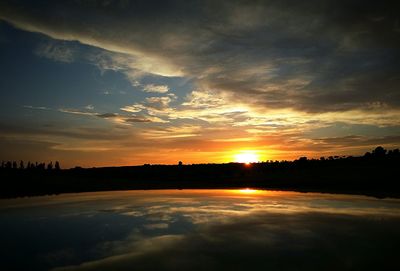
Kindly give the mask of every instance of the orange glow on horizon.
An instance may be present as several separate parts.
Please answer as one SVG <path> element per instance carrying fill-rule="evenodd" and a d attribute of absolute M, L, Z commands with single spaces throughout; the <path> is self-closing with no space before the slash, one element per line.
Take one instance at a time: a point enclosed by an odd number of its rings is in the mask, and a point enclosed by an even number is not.
<path fill-rule="evenodd" d="M 239 153 L 234 156 L 235 160 L 235 162 L 248 164 L 252 163 L 259 162 L 259 158 L 258 154 L 254 151 L 244 151 Z"/>
<path fill-rule="evenodd" d="M 246 194 L 253 194 L 259 192 L 259 190 L 257 190 L 249 188 L 246 188 L 244 189 L 237 190 L 241 193 Z"/>

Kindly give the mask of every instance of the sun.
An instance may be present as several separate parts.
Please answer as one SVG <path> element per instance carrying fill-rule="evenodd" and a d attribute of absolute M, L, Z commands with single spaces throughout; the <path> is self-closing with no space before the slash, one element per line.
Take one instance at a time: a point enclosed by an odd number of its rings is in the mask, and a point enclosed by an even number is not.
<path fill-rule="evenodd" d="M 235 155 L 235 162 L 242 163 L 250 164 L 251 163 L 258 162 L 259 160 L 258 155 L 253 151 L 244 151 L 246 152 L 242 152 Z"/>

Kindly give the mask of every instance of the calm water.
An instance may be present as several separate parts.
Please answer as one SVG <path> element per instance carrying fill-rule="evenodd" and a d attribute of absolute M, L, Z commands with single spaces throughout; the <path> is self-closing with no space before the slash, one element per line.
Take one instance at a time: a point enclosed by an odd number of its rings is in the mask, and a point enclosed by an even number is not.
<path fill-rule="evenodd" d="M 398 270 L 400 237 L 400 201 L 392 199 L 383 200 L 359 196 L 330 195 L 307 193 L 236 190 L 165 190 L 161 191 L 131 191 L 70 194 L 22 199 L 0 200 L 0 270 L 253 270 Z"/>

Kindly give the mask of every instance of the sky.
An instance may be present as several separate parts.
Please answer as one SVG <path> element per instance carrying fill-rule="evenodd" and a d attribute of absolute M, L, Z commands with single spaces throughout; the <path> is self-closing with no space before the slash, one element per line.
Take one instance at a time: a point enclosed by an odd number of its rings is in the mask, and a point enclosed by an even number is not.
<path fill-rule="evenodd" d="M 327 0 L 291 1 L 158 1 L 99 0 L 43 1 L 1 0 L 0 9 L 0 160 L 60 161 L 62 167 L 121 165 L 196 163 L 217 163 L 234 161 L 239 154 L 251 154 L 259 160 L 292 160 L 300 156 L 315 157 L 334 155 L 360 155 L 379 145 L 391 149 L 400 147 L 400 22 L 399 5 L 394 1 Z"/>

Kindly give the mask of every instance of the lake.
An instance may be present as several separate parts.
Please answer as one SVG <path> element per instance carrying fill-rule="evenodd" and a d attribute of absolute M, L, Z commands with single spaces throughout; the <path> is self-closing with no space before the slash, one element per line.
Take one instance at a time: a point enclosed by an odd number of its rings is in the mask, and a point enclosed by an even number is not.
<path fill-rule="evenodd" d="M 394 270 L 398 268 L 400 237 L 400 199 L 379 199 L 362 196 L 251 190 L 251 189 L 237 190 L 160 190 L 83 193 L 15 199 L 0 200 L 0 227 L 1 253 L 0 270 L 268 270 Z"/>

